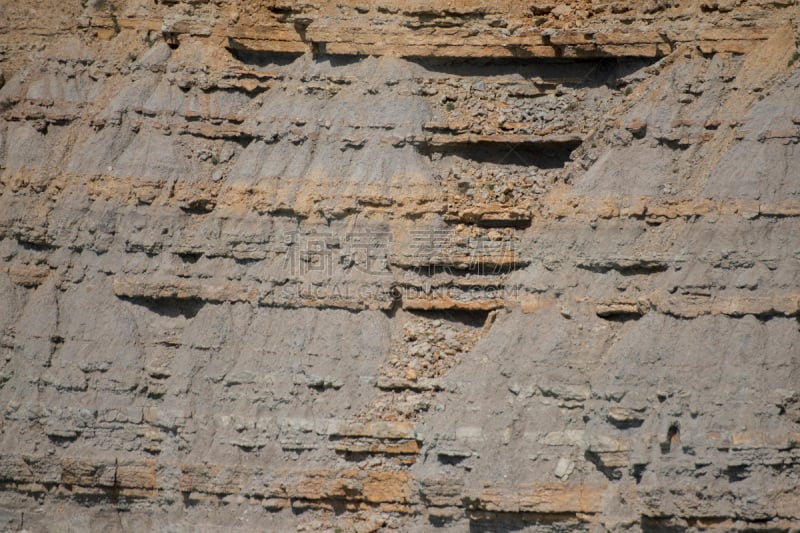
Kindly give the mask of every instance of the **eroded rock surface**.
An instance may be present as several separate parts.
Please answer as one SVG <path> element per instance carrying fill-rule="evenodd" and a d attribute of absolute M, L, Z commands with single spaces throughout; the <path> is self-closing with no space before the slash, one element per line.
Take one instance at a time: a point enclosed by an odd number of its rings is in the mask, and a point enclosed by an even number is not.
<path fill-rule="evenodd" d="M 0 69 L 0 525 L 8 530 L 335 531 L 799 531 L 800 523 L 800 82 L 795 1 L 440 2 L 89 0 L 85 2 L 19 2 L 0 7 Z"/>

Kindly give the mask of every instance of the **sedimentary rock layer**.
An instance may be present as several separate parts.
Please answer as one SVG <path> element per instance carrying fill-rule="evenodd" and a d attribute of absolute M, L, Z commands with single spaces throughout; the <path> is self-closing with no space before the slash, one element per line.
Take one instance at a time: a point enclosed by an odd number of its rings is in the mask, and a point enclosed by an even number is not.
<path fill-rule="evenodd" d="M 23 1 L 0 9 L 8 16 L 0 36 L 0 409 L 0 523 L 4 529 L 63 530 L 548 531 L 798 530 L 800 522 L 800 285 L 800 88 L 794 0 L 599 2 L 265 2 L 90 0 L 53 5 Z"/>

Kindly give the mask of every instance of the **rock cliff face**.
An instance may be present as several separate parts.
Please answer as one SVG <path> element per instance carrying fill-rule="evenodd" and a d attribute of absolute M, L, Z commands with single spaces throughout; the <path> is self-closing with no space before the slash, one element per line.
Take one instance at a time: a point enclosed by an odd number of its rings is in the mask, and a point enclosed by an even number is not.
<path fill-rule="evenodd" d="M 64 0 L 0 5 L 0 114 L 0 525 L 33 531 L 570 531 L 800 531 L 800 87 L 795 0 L 497 1 L 378 1 Z"/>

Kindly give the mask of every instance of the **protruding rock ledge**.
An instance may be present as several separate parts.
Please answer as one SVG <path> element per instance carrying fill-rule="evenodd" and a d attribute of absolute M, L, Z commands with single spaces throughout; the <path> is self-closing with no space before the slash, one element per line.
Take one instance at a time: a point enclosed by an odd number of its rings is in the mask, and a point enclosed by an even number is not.
<path fill-rule="evenodd" d="M 113 290 L 115 295 L 123 298 L 149 300 L 197 300 L 215 303 L 224 302 L 255 302 L 258 295 L 256 290 L 232 283 L 222 284 L 205 283 L 198 281 L 191 281 L 175 279 L 161 282 L 150 279 L 142 279 L 130 277 L 121 277 L 115 279 L 113 283 Z"/>

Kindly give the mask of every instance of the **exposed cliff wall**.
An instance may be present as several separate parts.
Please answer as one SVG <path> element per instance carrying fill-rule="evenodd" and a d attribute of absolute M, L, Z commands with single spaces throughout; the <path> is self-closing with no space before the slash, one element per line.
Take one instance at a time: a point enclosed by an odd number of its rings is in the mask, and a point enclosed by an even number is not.
<path fill-rule="evenodd" d="M 799 530 L 800 517 L 800 86 L 796 42 L 798 6 L 793 0 L 600 2 L 255 2 L 90 0 L 81 5 L 22 2 L 0 8 L 9 15 L 0 40 L 6 82 L 0 91 L 0 519 L 5 529 L 86 530 L 553 531 Z"/>

